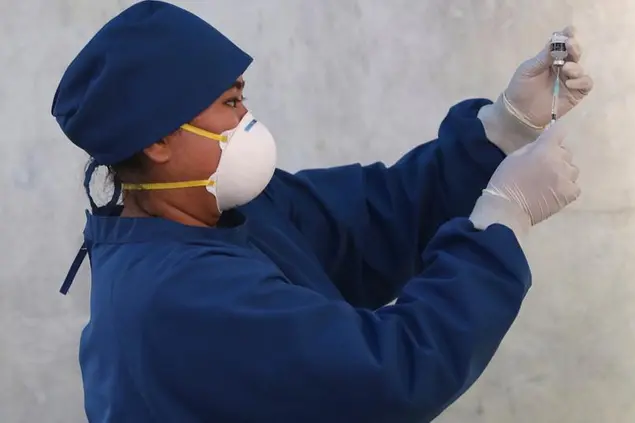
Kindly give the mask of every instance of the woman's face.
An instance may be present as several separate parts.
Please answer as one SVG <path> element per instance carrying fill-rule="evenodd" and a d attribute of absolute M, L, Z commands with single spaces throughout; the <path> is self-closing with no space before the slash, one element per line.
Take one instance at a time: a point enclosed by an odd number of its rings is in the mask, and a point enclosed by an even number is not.
<path fill-rule="evenodd" d="M 176 182 L 206 180 L 215 172 L 218 166 L 221 154 L 219 142 L 184 130 L 178 130 L 161 141 L 143 150 L 150 163 L 149 171 L 144 177 L 146 183 Z M 219 134 L 235 128 L 247 112 L 243 102 L 244 79 L 241 77 L 209 107 L 188 123 L 200 129 Z M 215 197 L 211 195 L 202 187 L 196 187 L 153 192 L 153 196 L 161 197 L 162 201 L 176 205 L 180 208 L 189 209 L 188 213 L 199 215 L 205 214 L 205 210 L 217 210 Z"/>
<path fill-rule="evenodd" d="M 180 130 L 166 138 L 169 149 L 169 174 L 164 176 L 169 177 L 171 181 L 201 180 L 209 178 L 216 171 L 220 158 L 221 150 L 218 142 L 183 130 Z M 244 80 L 242 76 L 208 108 L 188 123 L 196 127 L 216 134 L 220 134 L 236 127 L 247 111 L 243 103 Z"/>

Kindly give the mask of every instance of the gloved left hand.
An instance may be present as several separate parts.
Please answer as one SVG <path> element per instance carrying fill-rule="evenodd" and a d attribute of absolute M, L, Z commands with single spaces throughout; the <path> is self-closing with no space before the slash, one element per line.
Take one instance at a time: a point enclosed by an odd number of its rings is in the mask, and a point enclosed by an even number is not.
<path fill-rule="evenodd" d="M 507 88 L 493 105 L 483 107 L 478 116 L 483 123 L 488 139 L 508 155 L 536 139 L 549 124 L 551 120 L 551 110 L 555 73 L 549 42 L 538 54 L 522 63 L 515 72 Z M 568 37 L 566 44 L 568 54 L 565 65 L 560 70 L 561 85 L 558 102 L 557 114 L 559 118 L 565 115 L 581 101 L 593 89 L 593 81 L 580 64 L 582 50 L 575 35 L 575 29 L 571 26 L 563 29 L 562 34 Z"/>

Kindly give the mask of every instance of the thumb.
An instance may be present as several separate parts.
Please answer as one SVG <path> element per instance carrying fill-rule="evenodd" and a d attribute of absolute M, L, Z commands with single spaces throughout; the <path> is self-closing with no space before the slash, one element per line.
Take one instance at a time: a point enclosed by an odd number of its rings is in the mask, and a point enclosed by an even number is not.
<path fill-rule="evenodd" d="M 567 135 L 567 132 L 563 125 L 561 121 L 557 121 L 552 124 L 548 126 L 545 130 L 540 136 L 537 141 L 538 143 L 553 144 L 557 145 L 562 146 Z"/>
<path fill-rule="evenodd" d="M 566 36 L 569 38 L 573 38 L 575 37 L 577 32 L 577 28 L 573 25 L 569 25 L 563 29 L 561 33 L 561 34 Z"/>
<path fill-rule="evenodd" d="M 534 57 L 525 62 L 525 69 L 524 74 L 530 77 L 533 77 L 538 75 L 549 69 L 553 63 L 553 59 L 550 53 L 550 39 L 540 52 Z"/>

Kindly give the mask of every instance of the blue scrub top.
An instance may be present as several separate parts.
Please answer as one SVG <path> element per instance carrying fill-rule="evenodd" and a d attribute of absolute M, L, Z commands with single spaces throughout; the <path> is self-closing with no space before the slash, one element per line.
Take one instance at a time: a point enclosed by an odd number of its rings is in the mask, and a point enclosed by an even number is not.
<path fill-rule="evenodd" d="M 308 170 L 293 174 L 278 170 L 266 190 L 250 204 L 224 214 L 217 228 L 190 227 L 159 218 L 127 218 L 86 215 L 85 242 L 92 268 L 91 317 L 81 337 L 80 358 L 87 416 L 91 423 L 209 422 L 242 423 L 426 422 L 432 420 L 469 387 L 484 370 L 516 316 L 530 284 L 529 266 L 512 231 L 498 224 L 480 232 L 466 219 L 504 154 L 487 139 L 476 112 L 490 101 L 476 98 L 454 105 L 441 125 L 438 139 L 416 147 L 390 168 L 380 163 Z M 397 296 L 397 304 L 385 306 Z"/>

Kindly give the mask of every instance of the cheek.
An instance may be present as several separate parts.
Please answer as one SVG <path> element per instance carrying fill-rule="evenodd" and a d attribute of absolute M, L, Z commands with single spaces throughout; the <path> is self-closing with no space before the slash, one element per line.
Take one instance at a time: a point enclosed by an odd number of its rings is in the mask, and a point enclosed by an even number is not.
<path fill-rule="evenodd" d="M 189 160 L 193 169 L 196 169 L 198 173 L 206 178 L 216 171 L 220 160 L 221 152 L 220 145 L 216 142 L 211 142 L 206 147 L 201 149 L 197 152 L 192 154 Z"/>
<path fill-rule="evenodd" d="M 226 105 L 218 104 L 214 104 L 210 109 L 196 118 L 193 122 L 194 125 L 212 132 L 219 134 L 225 131 L 231 130 L 237 126 L 244 115 L 242 104 L 235 108 L 227 107 Z"/>
<path fill-rule="evenodd" d="M 221 151 L 218 142 L 202 140 L 197 140 L 197 145 L 191 145 L 181 151 L 175 164 L 176 164 L 185 178 L 195 180 L 202 179 L 206 179 L 216 171 L 220 158 Z"/>

